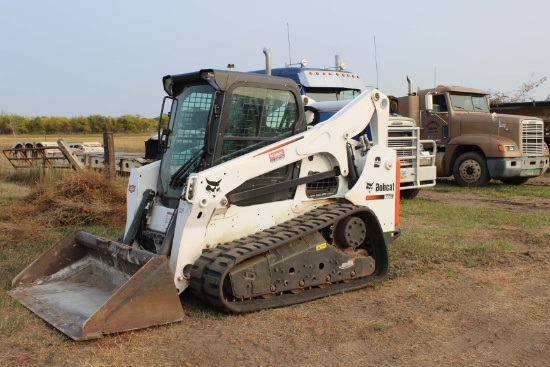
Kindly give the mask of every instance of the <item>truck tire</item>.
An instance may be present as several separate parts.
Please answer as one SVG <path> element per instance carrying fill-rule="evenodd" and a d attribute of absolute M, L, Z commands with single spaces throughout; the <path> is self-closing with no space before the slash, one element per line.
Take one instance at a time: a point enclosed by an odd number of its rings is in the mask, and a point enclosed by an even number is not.
<path fill-rule="evenodd" d="M 417 196 L 420 191 L 420 189 L 412 189 L 408 190 L 400 190 L 400 199 L 406 200 L 413 199 Z"/>
<path fill-rule="evenodd" d="M 454 163 L 453 172 L 455 180 L 460 187 L 478 187 L 486 185 L 489 182 L 490 178 L 485 158 L 481 155 L 475 152 L 466 152 L 459 156 Z"/>
<path fill-rule="evenodd" d="M 521 185 L 527 182 L 529 178 L 527 177 L 513 177 L 509 178 L 501 179 L 500 181 L 505 184 L 510 185 Z"/>

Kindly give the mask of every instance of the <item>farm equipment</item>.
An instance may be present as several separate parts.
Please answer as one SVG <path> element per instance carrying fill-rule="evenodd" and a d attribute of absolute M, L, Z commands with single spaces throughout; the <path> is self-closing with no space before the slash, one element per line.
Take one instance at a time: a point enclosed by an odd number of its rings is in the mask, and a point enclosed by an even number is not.
<path fill-rule="evenodd" d="M 33 312 L 73 339 L 80 340 L 97 338 L 107 334 L 178 321 L 184 316 L 178 295 L 188 288 L 196 295 L 222 310 L 239 313 L 294 304 L 364 287 L 385 278 L 389 263 L 387 246 L 398 237 L 400 163 L 395 151 L 387 145 L 389 108 L 388 98 L 377 90 L 365 91 L 327 120 L 312 126 L 308 124 L 298 86 L 290 79 L 257 74 L 215 70 L 202 70 L 198 72 L 163 77 L 165 96 L 163 107 L 171 102 L 169 127 L 159 125 L 161 160 L 131 171 L 127 193 L 127 223 L 124 236 L 118 243 L 80 231 L 68 234 L 16 277 L 10 294 Z M 365 132 L 370 125 L 370 138 Z"/>
<path fill-rule="evenodd" d="M 12 148 L 3 150 L 4 154 L 14 169 L 34 169 L 39 168 L 50 169 L 69 169 L 72 167 L 70 155 L 73 155 L 75 160 L 79 162 L 82 167 L 100 170 L 105 168 L 105 158 L 104 147 L 98 142 L 74 142 L 70 143 L 54 142 L 46 142 L 20 142 L 15 144 Z M 130 175 L 131 169 L 140 167 L 149 163 L 156 159 L 154 155 L 150 157 L 139 154 L 125 153 L 115 153 L 115 164 L 116 170 L 119 175 Z M 145 143 L 147 149 L 148 140 Z"/>

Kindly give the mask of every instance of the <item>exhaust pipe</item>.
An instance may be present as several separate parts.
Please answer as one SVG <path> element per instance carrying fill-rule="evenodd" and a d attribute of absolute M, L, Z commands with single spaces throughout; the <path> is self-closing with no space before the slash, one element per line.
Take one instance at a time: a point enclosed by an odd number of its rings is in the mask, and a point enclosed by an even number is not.
<path fill-rule="evenodd" d="M 264 55 L 265 53 L 266 61 L 266 67 L 265 71 L 266 75 L 271 75 L 271 55 L 270 51 L 266 48 L 264 48 L 263 51 Z"/>
<path fill-rule="evenodd" d="M 407 75 L 408 91 L 408 95 L 411 96 L 413 95 L 413 90 L 412 81 L 410 77 L 408 76 Z"/>
<path fill-rule="evenodd" d="M 339 55 L 335 55 L 335 64 L 336 70 L 340 70 L 342 71 L 346 69 L 346 64 L 342 62 L 340 57 Z"/>

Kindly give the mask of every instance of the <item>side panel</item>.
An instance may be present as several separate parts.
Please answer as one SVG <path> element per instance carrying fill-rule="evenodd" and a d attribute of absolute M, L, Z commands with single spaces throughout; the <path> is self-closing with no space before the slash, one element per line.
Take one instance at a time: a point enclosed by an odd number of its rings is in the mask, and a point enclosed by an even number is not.
<path fill-rule="evenodd" d="M 396 153 L 393 149 L 382 146 L 374 146 L 369 152 L 362 171 L 357 182 L 349 192 L 344 197 L 356 205 L 363 205 L 371 208 L 376 215 L 383 231 L 384 232 L 394 231 L 396 225 L 395 220 L 396 201 L 399 194 L 396 179 L 397 160 Z"/>
<path fill-rule="evenodd" d="M 143 197 L 143 193 L 148 189 L 157 190 L 158 172 L 159 172 L 160 160 L 139 168 L 132 168 L 128 184 L 127 195 L 127 218 L 125 232 L 125 237 L 134 218 L 137 209 Z"/>

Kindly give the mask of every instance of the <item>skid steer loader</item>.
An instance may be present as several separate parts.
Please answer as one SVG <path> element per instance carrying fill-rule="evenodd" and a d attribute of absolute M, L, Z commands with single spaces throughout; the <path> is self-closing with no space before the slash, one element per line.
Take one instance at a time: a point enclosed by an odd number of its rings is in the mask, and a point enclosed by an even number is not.
<path fill-rule="evenodd" d="M 365 91 L 325 122 L 310 127 L 297 85 L 291 79 L 232 71 L 202 70 L 194 73 L 165 76 L 163 81 L 166 94 L 161 112 L 170 108 L 169 126 L 159 125 L 159 146 L 163 159 L 149 165 L 132 170 L 127 191 L 127 223 L 123 240 L 112 241 L 80 231 L 68 234 L 16 277 L 10 294 L 53 326 L 75 340 L 93 339 L 107 334 L 179 321 L 184 315 L 178 295 L 187 288 L 220 309 L 230 312 L 246 312 L 289 305 L 364 287 L 385 277 L 388 269 L 387 245 L 399 236 L 399 161 L 394 150 L 387 147 L 389 99 L 377 90 Z M 370 123 L 370 138 L 365 132 Z"/>

